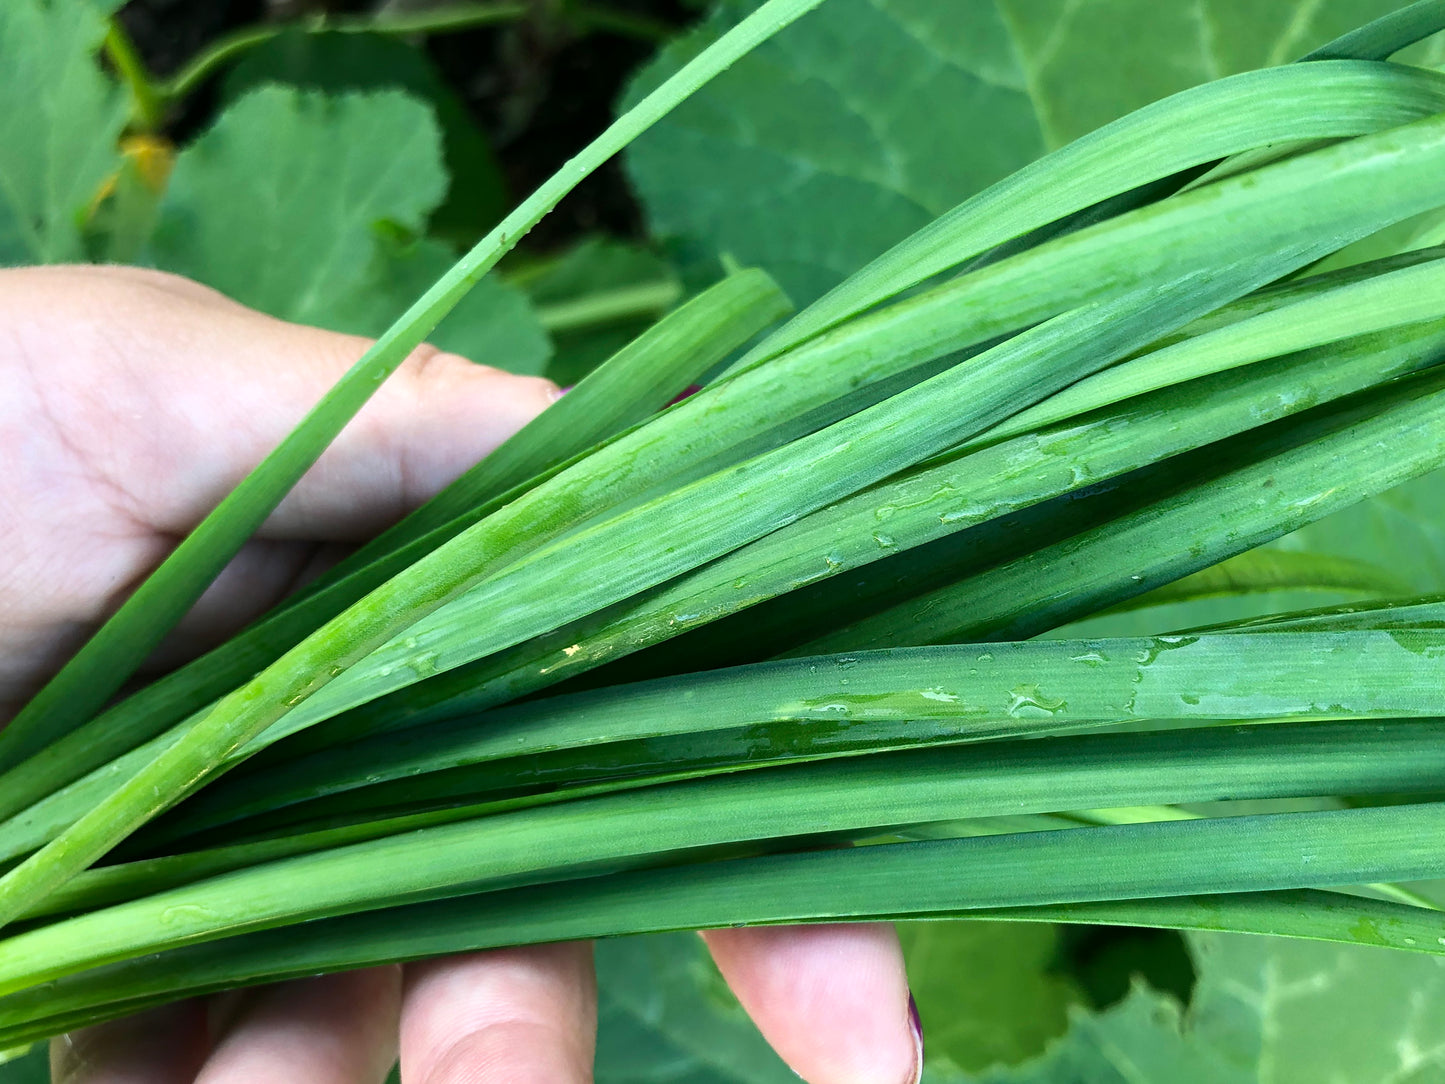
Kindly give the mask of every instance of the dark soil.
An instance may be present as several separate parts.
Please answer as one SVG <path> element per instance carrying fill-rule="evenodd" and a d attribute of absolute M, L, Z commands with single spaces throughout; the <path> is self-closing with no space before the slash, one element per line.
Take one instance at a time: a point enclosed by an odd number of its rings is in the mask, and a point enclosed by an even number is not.
<path fill-rule="evenodd" d="M 520 23 L 431 38 L 424 46 L 448 84 L 467 107 L 497 153 L 514 199 L 529 193 L 612 120 L 613 107 L 629 75 L 653 54 L 655 43 L 600 30 L 580 37 L 549 15 L 552 0 L 533 0 L 537 14 Z M 375 6 L 367 0 L 130 0 L 119 14 L 142 56 L 159 76 L 170 74 L 222 33 L 287 15 L 321 11 L 352 14 Z M 580 235 L 600 231 L 619 237 L 641 237 L 641 218 L 616 161 L 580 186 L 528 239 L 532 250 L 556 248 Z M 605 0 L 610 10 L 644 18 L 664 27 L 682 29 L 697 17 L 697 0 Z M 183 141 L 206 124 L 215 109 L 215 95 L 199 92 L 171 122 L 171 136 Z"/>

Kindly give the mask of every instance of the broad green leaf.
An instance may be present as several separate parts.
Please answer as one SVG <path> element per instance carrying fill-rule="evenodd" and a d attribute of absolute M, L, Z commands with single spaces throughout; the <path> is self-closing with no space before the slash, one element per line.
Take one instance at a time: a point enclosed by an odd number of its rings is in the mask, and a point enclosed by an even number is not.
<path fill-rule="evenodd" d="M 1279 939 L 1260 940 L 1225 934 L 1191 934 L 1200 980 L 1188 1018 L 1196 1040 L 1207 1037 L 1222 1058 L 1239 1072 L 1241 1080 L 1278 1084 L 1293 1080 L 1427 1081 L 1445 1076 L 1445 959 L 1373 949 Z"/>
<path fill-rule="evenodd" d="M 1272 144 L 1300 142 L 1317 149 L 1340 136 L 1373 132 L 1439 112 L 1439 76 L 1416 68 L 1338 60 L 1329 64 L 1295 65 L 1247 73 L 1186 90 L 1122 118 L 1042 158 L 961 203 L 854 274 L 749 353 L 736 367 L 756 364 L 848 318 L 961 265 L 976 267 L 1031 248 L 1050 238 L 1144 206 L 1176 190 L 1178 176 L 1187 176 L 1221 157 L 1264 154 Z M 1351 83 L 1356 87 L 1335 100 L 1329 88 Z"/>
<path fill-rule="evenodd" d="M 1307 550 L 1365 561 L 1390 569 L 1420 594 L 1445 591 L 1445 476 L 1437 472 L 1407 483 L 1366 502 L 1322 520 L 1276 543 L 1277 549 Z"/>
<path fill-rule="evenodd" d="M 0 156 L 0 265 L 71 262 L 85 259 L 81 230 L 89 210 L 101 197 L 106 181 L 119 170 L 121 161 L 117 146 L 128 113 L 123 93 L 103 74 L 96 58 L 106 32 L 106 5 L 80 0 L 9 0 L 0 6 Z"/>
<path fill-rule="evenodd" d="M 596 950 L 598 989 L 598 1041 L 595 1072 L 597 1084 L 795 1084 L 797 1078 L 772 1051 L 728 989 L 699 939 L 691 934 L 665 934 L 646 937 L 599 941 Z"/>
<path fill-rule="evenodd" d="M 494 275 L 483 279 L 428 338 L 430 344 L 478 362 L 522 375 L 541 375 L 553 351 L 549 337 L 523 294 Z M 451 267 L 457 256 L 445 243 L 431 239 L 408 240 L 379 235 L 370 266 L 355 290 L 331 304 L 328 323 L 336 329 L 374 337 L 383 332 L 393 317 Z"/>
<path fill-rule="evenodd" d="M 51 1084 L 48 1043 L 41 1042 L 31 1048 L 29 1052 L 9 1061 L 0 1061 L 0 1084 Z"/>
<path fill-rule="evenodd" d="M 156 264 L 217 288 L 234 299 L 278 317 L 325 327 L 337 327 L 336 310 L 364 285 L 376 257 L 380 231 L 420 232 L 447 189 L 438 129 L 429 108 L 397 90 L 337 97 L 266 86 L 239 100 L 177 158 L 153 246 Z M 383 312 L 372 318 L 385 323 L 396 314 Z"/>
<path fill-rule="evenodd" d="M 1146 1081 L 1168 1081 L 1172 1084 L 1242 1084 L 1205 1043 L 1195 1044 L 1183 1030 L 1183 1011 L 1176 1001 L 1138 982 L 1123 1002 L 1097 1015 L 1075 1009 L 1068 1033 L 1044 1057 L 1028 1065 L 975 1075 L 962 1074 L 945 1065 L 931 1067 L 924 1075 L 924 1084 L 1142 1084 Z"/>
<path fill-rule="evenodd" d="M 279 83 L 333 94 L 396 87 L 431 105 L 441 129 L 447 170 L 452 182 L 446 201 L 434 212 L 431 230 L 459 243 L 470 243 L 506 213 L 508 200 L 505 183 L 493 151 L 453 91 L 449 89 L 424 51 L 411 42 L 376 34 L 289 30 L 249 50 L 223 80 L 221 97 L 229 102 L 266 83 Z"/>
<path fill-rule="evenodd" d="M 934 1075 L 939 1084 L 967 1080 L 981 1084 L 1133 1084 L 1140 1081 L 1174 1081 L 1206 1084 L 1294 1084 L 1301 1081 L 1424 1084 L 1445 1077 L 1445 959 L 1364 947 L 1217 933 L 1193 933 L 1188 936 L 1199 978 L 1189 1007 L 1140 985 L 1122 1004 L 1096 1015 L 1076 1011 L 1068 1034 L 1037 1062 L 1012 1070 L 967 1077 L 942 1071 Z"/>
<path fill-rule="evenodd" d="M 211 285 L 237 300 L 281 318 L 375 338 L 455 262 L 456 254 L 440 241 L 417 239 L 449 186 L 439 132 L 429 106 L 397 90 L 337 95 L 269 86 L 245 95 L 222 113 L 212 128 L 180 154 L 161 208 L 152 254 L 157 265 Z M 550 354 L 550 343 L 522 295 L 489 277 L 470 293 L 429 337 L 433 345 L 512 372 L 540 373 Z"/>
<path fill-rule="evenodd" d="M 767 268 L 799 302 L 809 302 L 858 267 L 960 200 L 1033 159 L 1045 150 L 1002 19 L 991 4 L 868 3 L 863 0 L 831 0 L 810 26 L 782 36 L 722 77 L 710 93 L 636 145 L 627 162 L 656 234 L 698 236 L 719 251 Z M 726 0 L 701 28 L 668 47 L 638 79 L 632 97 L 655 84 L 754 6 L 749 0 Z M 968 154 L 939 154 L 939 148 L 969 147 Z"/>
<path fill-rule="evenodd" d="M 910 984 L 924 1028 L 930 1063 L 945 1060 L 962 1069 L 981 1070 L 998 1063 L 1014 1065 L 1042 1052 L 1047 1041 L 1065 1032 L 1069 1006 L 1081 1003 L 1082 994 L 1067 976 L 1051 970 L 1059 945 L 1057 928 L 1043 924 L 976 922 L 903 923 L 899 928 Z"/>
<path fill-rule="evenodd" d="M 1207 0 L 1197 4 L 1155 4 L 1145 0 L 1047 0 L 1043 4 L 1019 0 L 997 0 L 1027 75 L 1031 95 L 1051 146 L 1066 142 L 1152 100 L 1192 85 L 1242 71 L 1288 63 L 1373 19 L 1391 13 L 1402 5 L 1395 0 Z"/>
<path fill-rule="evenodd" d="M 771 271 L 800 303 L 807 303 L 928 220 L 1041 154 L 1160 97 L 1224 75 L 1292 60 L 1323 42 L 1397 6 L 1394 0 L 1212 0 L 1196 5 L 1133 0 L 935 2 L 930 0 L 834 0 L 809 23 L 794 28 L 743 62 L 629 151 L 629 169 L 656 233 L 689 237 Z M 628 100 L 650 87 L 755 5 L 755 0 L 721 0 L 703 26 L 666 49 L 639 77 Z"/>

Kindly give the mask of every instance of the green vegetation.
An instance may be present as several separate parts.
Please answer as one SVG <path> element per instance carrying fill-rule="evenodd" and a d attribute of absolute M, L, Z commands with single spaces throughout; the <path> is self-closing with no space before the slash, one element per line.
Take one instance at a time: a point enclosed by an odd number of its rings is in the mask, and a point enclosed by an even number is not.
<path fill-rule="evenodd" d="M 771 1081 L 785 1076 L 680 931 L 701 926 L 881 918 L 937 920 L 904 932 L 940 1082 L 1429 1080 L 1443 1070 L 1445 752 L 1445 76 L 1438 71 L 1445 5 L 1329 1 L 1179 6 L 1120 0 L 1103 19 L 1064 4 L 724 0 L 637 75 L 614 125 L 501 221 L 459 226 L 452 172 L 487 168 L 437 85 L 237 81 L 214 123 L 176 152 L 154 142 L 164 109 L 239 57 L 263 74 L 275 34 L 223 43 L 174 81 L 155 82 L 92 0 L 14 0 L 1 14 L 0 119 L 0 263 L 131 259 L 186 274 L 280 317 L 378 337 L 377 344 L 0 736 L 0 1050 L 198 992 L 464 949 L 651 932 L 603 947 L 601 1080 Z M 385 376 L 425 339 L 516 371 L 586 373 L 575 390 L 439 496 L 227 644 L 146 687 L 111 698 Z M 591 237 L 560 258 L 503 259 L 583 178 L 623 149 L 657 249 Z M 345 24 L 299 31 L 388 44 L 405 28 Z M 1096 926 L 1184 932 L 1089 941 Z M 650 1013 L 640 992 L 659 981 L 666 1011 Z M 510 5 L 475 5 L 478 20 L 513 18 Z"/>

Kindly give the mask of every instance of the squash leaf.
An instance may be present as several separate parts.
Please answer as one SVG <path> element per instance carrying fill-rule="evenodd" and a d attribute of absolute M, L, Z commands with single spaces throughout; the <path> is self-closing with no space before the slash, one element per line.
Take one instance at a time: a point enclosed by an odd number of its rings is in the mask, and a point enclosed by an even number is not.
<path fill-rule="evenodd" d="M 374 337 L 451 265 L 455 255 L 441 242 L 417 239 L 448 189 L 439 131 L 428 106 L 396 90 L 335 96 L 270 85 L 243 97 L 220 116 L 213 127 L 178 156 L 151 250 L 156 264 L 217 288 L 238 301 L 284 319 Z M 493 278 L 475 291 L 430 337 L 436 345 L 517 372 L 538 373 L 551 352 L 545 335 L 522 295 Z"/>
<path fill-rule="evenodd" d="M 598 1042 L 595 1073 L 596 1084 L 796 1084 L 797 1076 L 773 1053 L 725 985 L 698 937 L 680 933 L 602 941 L 597 945 L 598 1005 Z"/>
<path fill-rule="evenodd" d="M 1186 936 L 1198 978 L 1189 1006 L 1138 981 L 1124 1000 L 1100 1012 L 1083 1008 L 1068 978 L 1046 973 L 1053 928 L 993 922 L 910 924 L 901 927 L 912 980 L 927 1032 L 929 1056 L 925 1084 L 1136 1084 L 1145 1080 L 1195 1084 L 1291 1084 L 1296 1081 L 1336 1081 L 1342 1084 L 1424 1084 L 1445 1078 L 1445 958 L 1375 948 L 1233 934 L 1198 933 Z M 778 1084 L 795 1079 L 771 1052 L 725 988 L 696 936 L 673 934 L 599 943 L 600 1027 L 597 1072 L 598 1083 L 670 1081 Z M 1039 1035 L 1041 1018 L 1061 1024 L 1068 1003 L 1067 1032 L 1025 1062 L 1049 1035 Z M 973 988 L 969 996 L 937 996 L 942 985 Z M 975 1065 L 993 1059 L 995 1066 L 982 1072 L 960 1069 L 959 1060 Z M 937 1019 L 951 1001 L 961 1020 Z M 1007 1037 L 985 1033 L 990 1024 L 1010 1032 Z"/>
<path fill-rule="evenodd" d="M 424 51 L 413 43 L 377 34 L 333 31 L 317 33 L 294 28 L 249 51 L 225 77 L 220 93 L 229 102 L 268 82 L 337 94 L 391 88 L 402 90 L 432 106 L 442 134 L 447 169 L 453 181 L 447 199 L 432 216 L 431 232 L 462 244 L 472 243 L 508 211 L 509 199 L 501 169 L 490 146 L 467 113 L 466 107 L 446 84 Z"/>
<path fill-rule="evenodd" d="M 1066 1032 L 1069 1007 L 1083 1003 L 1082 993 L 1070 978 L 1049 969 L 1058 949 L 1058 928 L 1047 924 L 971 922 L 914 922 L 899 924 L 910 983 L 924 1027 L 931 1061 L 945 1060 L 962 1069 L 980 1070 L 996 1064 L 1012 1065 L 1042 1053 L 1047 1042 Z"/>
<path fill-rule="evenodd" d="M 1069 1033 L 1044 1058 L 1016 1070 L 971 1078 L 943 1073 L 930 1074 L 935 1084 L 968 1080 L 977 1084 L 1127 1084 L 1138 1081 L 1205 1082 L 1212 1084 L 1285 1084 L 1296 1081 L 1417 1084 L 1442 1079 L 1445 1069 L 1445 959 L 1372 948 L 1230 934 L 1194 934 L 1189 939 L 1199 977 L 1189 1008 L 1140 984 L 1121 1004 L 1099 1014 L 1076 1013 Z"/>
<path fill-rule="evenodd" d="M 88 212 L 121 164 L 117 144 L 128 113 L 124 96 L 102 71 L 95 58 L 106 32 L 106 5 L 78 0 L 8 0 L 0 6 L 0 157 L 0 265 L 67 262 L 84 259 L 83 224 Z"/>
<path fill-rule="evenodd" d="M 643 137 L 627 153 L 628 168 L 655 233 L 681 238 L 769 270 L 801 306 L 932 218 L 1041 154 L 1159 97 L 1223 75 L 1293 59 L 1320 44 L 1399 5 L 1393 0 L 1209 0 L 1186 4 L 1136 0 L 981 0 L 948 4 L 933 0 L 833 0 L 743 60 Z M 667 47 L 640 74 L 623 101 L 631 104 L 757 5 L 757 0 L 720 0 L 700 28 Z"/>

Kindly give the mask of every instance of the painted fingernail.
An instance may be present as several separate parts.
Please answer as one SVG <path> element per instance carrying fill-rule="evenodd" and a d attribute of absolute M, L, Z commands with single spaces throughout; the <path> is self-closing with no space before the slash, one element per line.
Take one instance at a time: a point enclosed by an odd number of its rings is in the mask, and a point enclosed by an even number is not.
<path fill-rule="evenodd" d="M 674 405 L 688 398 L 702 390 L 702 386 L 697 384 L 691 384 L 681 392 L 667 404 L 669 406 Z"/>
<path fill-rule="evenodd" d="M 924 1066 L 925 1052 L 925 1042 L 921 1020 L 914 996 L 910 993 L 908 1003 L 909 1022 L 915 1050 L 915 1068 L 912 1080 L 913 1084 L 918 1084 L 921 1080 Z"/>

